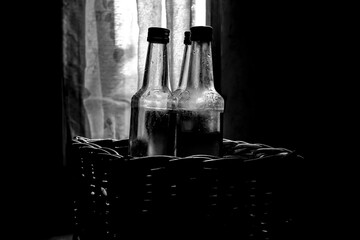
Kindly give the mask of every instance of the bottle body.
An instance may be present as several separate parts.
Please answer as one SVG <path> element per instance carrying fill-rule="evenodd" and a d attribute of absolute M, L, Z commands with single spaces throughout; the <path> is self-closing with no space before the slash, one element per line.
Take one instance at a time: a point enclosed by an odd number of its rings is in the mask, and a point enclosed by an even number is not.
<path fill-rule="evenodd" d="M 169 81 L 168 76 L 168 71 L 167 46 L 169 29 L 155 28 L 156 32 L 150 32 L 153 29 L 149 28 L 149 32 L 148 38 L 149 43 L 145 66 L 143 85 L 138 92 L 134 94 L 131 100 L 131 112 L 129 142 L 129 155 L 136 157 L 155 155 L 174 155 L 175 142 L 175 124 L 176 118 L 172 110 L 173 104 L 172 94 L 168 86 Z M 167 37 L 162 36 L 167 32 Z"/>
<path fill-rule="evenodd" d="M 198 91 L 192 91 L 187 89 L 181 93 L 177 106 L 176 145 L 176 155 L 181 157 L 198 154 L 207 154 L 217 156 L 221 156 L 222 148 L 221 150 L 223 135 L 223 124 L 224 102 L 223 98 L 215 91 L 210 90 Z"/>
<path fill-rule="evenodd" d="M 131 121 L 132 125 L 130 137 L 130 156 L 170 155 L 174 155 L 175 147 L 175 132 L 176 116 L 172 109 L 165 109 L 149 108 L 140 104 L 138 105 L 134 105 L 131 110 L 134 114 L 131 117 Z"/>
<path fill-rule="evenodd" d="M 176 139 L 177 145 L 176 152 L 177 156 L 183 156 L 181 157 L 197 154 L 207 154 L 217 156 L 221 155 L 222 138 L 223 134 L 222 130 L 223 112 L 219 111 L 207 110 L 179 110 L 177 116 L 177 126 Z"/>
<path fill-rule="evenodd" d="M 191 54 L 190 59 L 188 80 L 185 90 L 181 92 L 176 104 L 177 108 L 176 145 L 176 155 L 180 157 L 197 154 L 206 154 L 220 156 L 222 143 L 223 133 L 222 128 L 223 122 L 224 100 L 220 94 L 215 90 L 214 85 L 212 63 L 211 38 L 201 32 L 205 27 L 191 27 Z M 206 31 L 212 27 L 206 27 Z M 201 28 L 200 33 L 197 31 Z"/>

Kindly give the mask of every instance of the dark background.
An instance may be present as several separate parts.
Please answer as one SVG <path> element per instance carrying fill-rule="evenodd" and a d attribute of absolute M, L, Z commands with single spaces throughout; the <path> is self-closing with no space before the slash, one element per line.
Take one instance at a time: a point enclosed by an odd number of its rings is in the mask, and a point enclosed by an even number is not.
<path fill-rule="evenodd" d="M 252 142 L 259 142 L 279 147 L 284 147 L 304 153 L 305 121 L 304 103 L 306 96 L 303 88 L 307 84 L 304 73 L 309 67 L 304 49 L 306 38 L 310 38 L 311 34 L 304 34 L 304 16 L 296 5 L 251 4 L 234 0 L 218 3 L 218 16 L 214 15 L 214 25 L 221 27 L 214 30 L 215 38 L 220 36 L 220 42 L 214 42 L 214 57 L 221 56 L 221 60 L 214 61 L 215 75 L 220 76 L 221 82 L 215 80 L 218 91 L 224 96 L 226 103 L 224 126 L 224 137 Z M 27 226 L 26 230 L 13 232 L 15 238 L 21 231 L 32 239 L 46 239 L 52 236 L 71 233 L 71 200 L 69 194 L 70 183 L 67 170 L 63 163 L 63 154 L 64 122 L 62 111 L 62 29 L 61 1 L 53 1 L 32 7 L 35 11 L 27 12 L 21 24 L 23 31 L 15 34 L 19 54 L 9 59 L 13 74 L 23 83 L 16 91 L 20 108 L 11 109 L 10 126 L 18 132 L 8 139 L 14 147 L 13 152 L 21 161 L 15 163 L 13 176 L 22 176 L 13 189 L 16 197 L 12 221 L 18 226 Z M 19 81 L 13 81 L 14 89 Z"/>
<path fill-rule="evenodd" d="M 220 35 L 221 47 L 221 84 L 218 88 L 226 100 L 226 105 L 224 127 L 224 136 L 231 139 L 244 140 L 250 142 L 259 142 L 278 147 L 284 147 L 303 152 L 303 140 L 305 132 L 304 123 L 305 118 L 304 103 L 306 96 L 304 90 L 308 80 L 313 77 L 306 74 L 311 67 L 306 55 L 307 42 L 312 37 L 306 28 L 307 14 L 296 4 L 273 3 L 251 4 L 244 1 L 225 1 L 220 4 L 221 31 Z"/>

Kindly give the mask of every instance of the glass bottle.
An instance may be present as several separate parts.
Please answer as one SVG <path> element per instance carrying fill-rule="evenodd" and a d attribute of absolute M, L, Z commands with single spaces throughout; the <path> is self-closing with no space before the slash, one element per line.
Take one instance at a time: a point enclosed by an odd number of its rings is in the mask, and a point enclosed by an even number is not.
<path fill-rule="evenodd" d="M 195 26 L 190 28 L 191 34 L 191 54 L 190 59 L 188 81 L 185 89 L 180 95 L 176 104 L 177 115 L 176 138 L 176 155 L 182 157 L 197 154 L 207 154 L 216 156 L 220 156 L 223 136 L 222 130 L 224 106 L 224 100 L 220 94 L 215 90 L 213 75 L 212 52 L 211 48 L 212 36 L 212 26 Z"/>
<path fill-rule="evenodd" d="M 174 155 L 175 141 L 175 129 L 176 117 L 172 110 L 172 95 L 169 88 L 168 69 L 168 60 L 167 45 L 169 41 L 169 37 L 170 29 L 155 27 L 149 27 L 147 41 L 149 42 L 148 47 L 144 72 L 143 85 L 133 96 L 131 100 L 131 116 L 130 120 L 129 149 L 129 155 L 136 157 L 140 156 L 163 155 Z"/>
<path fill-rule="evenodd" d="M 186 87 L 187 83 L 188 74 L 189 68 L 189 64 L 191 51 L 191 46 L 190 31 L 185 31 L 184 34 L 184 47 L 182 63 L 181 67 L 180 76 L 177 88 L 176 89 L 173 93 L 173 98 L 174 96 L 175 100 L 180 96 L 180 93 L 184 91 Z"/>

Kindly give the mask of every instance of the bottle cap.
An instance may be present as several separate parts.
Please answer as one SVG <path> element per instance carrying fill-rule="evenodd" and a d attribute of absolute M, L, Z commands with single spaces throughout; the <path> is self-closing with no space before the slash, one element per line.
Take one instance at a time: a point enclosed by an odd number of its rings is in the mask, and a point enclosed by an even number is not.
<path fill-rule="evenodd" d="M 167 43 L 169 42 L 169 38 L 170 30 L 165 28 L 155 27 L 149 27 L 148 29 L 148 33 L 147 40 L 148 42 L 157 43 Z"/>
<path fill-rule="evenodd" d="M 190 28 L 191 34 L 191 41 L 212 41 L 212 36 L 213 28 L 210 26 L 195 26 Z"/>
<path fill-rule="evenodd" d="M 184 44 L 187 45 L 191 45 L 191 40 L 190 35 L 191 37 L 191 32 L 189 31 L 185 31 L 184 34 Z"/>

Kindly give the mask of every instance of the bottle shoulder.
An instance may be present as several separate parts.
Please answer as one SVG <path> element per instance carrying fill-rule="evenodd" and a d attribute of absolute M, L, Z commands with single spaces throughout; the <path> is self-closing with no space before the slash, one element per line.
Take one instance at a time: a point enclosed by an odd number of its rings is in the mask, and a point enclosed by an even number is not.
<path fill-rule="evenodd" d="M 223 111 L 224 109 L 224 99 L 216 90 L 212 89 L 202 90 L 186 89 L 180 93 L 176 100 L 177 100 L 177 107 L 180 109 L 210 109 L 219 111 Z"/>
<path fill-rule="evenodd" d="M 145 89 L 141 91 L 140 90 L 133 96 L 132 101 L 133 106 L 144 107 L 149 108 L 168 109 L 170 108 L 172 104 L 173 98 L 171 91 L 167 88 L 162 88 L 160 89 Z"/>

